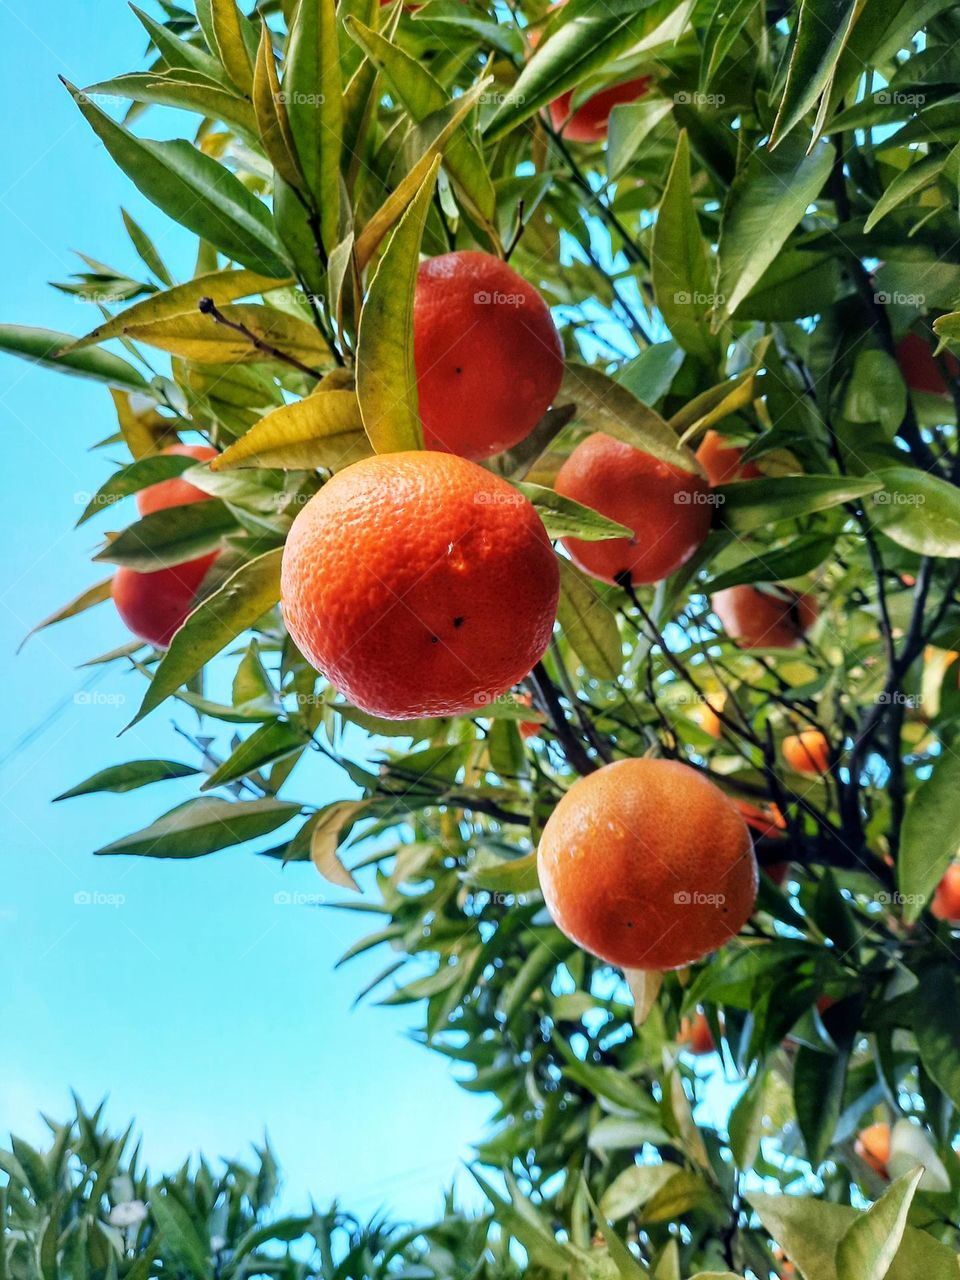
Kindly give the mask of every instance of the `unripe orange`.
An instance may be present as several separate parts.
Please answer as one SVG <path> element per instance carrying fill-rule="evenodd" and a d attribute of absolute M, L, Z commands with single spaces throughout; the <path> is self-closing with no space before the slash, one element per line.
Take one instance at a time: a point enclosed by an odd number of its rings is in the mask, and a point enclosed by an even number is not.
<path fill-rule="evenodd" d="M 854 1148 L 857 1155 L 884 1179 L 889 1177 L 888 1168 L 891 1146 L 891 1132 L 889 1124 L 880 1122 L 869 1126 L 860 1132 L 855 1142 Z"/>
<path fill-rule="evenodd" d="M 960 863 L 954 863 L 949 866 L 937 888 L 931 904 L 931 912 L 938 919 L 954 924 L 960 924 Z"/>
<path fill-rule="evenodd" d="M 613 584 L 626 578 L 635 585 L 663 580 L 689 560 L 705 540 L 711 524 L 711 507 L 706 498 L 710 490 L 705 480 L 603 433 L 594 433 L 581 442 L 562 465 L 555 482 L 556 492 L 590 507 L 633 530 L 633 536 L 592 542 L 569 536 L 562 541 L 575 563 L 594 577 Z"/>
<path fill-rule="evenodd" d="M 210 500 L 212 496 L 179 476 L 150 486 L 138 492 L 136 496 L 136 502 L 140 515 L 144 516 L 160 510 L 202 501 Z M 217 451 L 209 446 L 197 446 L 177 444 L 161 450 L 164 455 L 188 456 L 199 461 L 205 461 L 217 456 Z"/>
<path fill-rule="evenodd" d="M 786 594 L 786 598 L 746 585 L 738 585 L 717 592 L 711 598 L 711 605 L 731 639 L 741 648 L 795 647 L 816 619 L 819 611 L 815 601 L 811 596 L 779 588 Z"/>
<path fill-rule="evenodd" d="M 546 303 L 537 290 L 502 260 L 485 253 L 462 250 L 428 259 L 419 268 L 414 305 L 414 347 L 419 405 L 426 447 L 480 460 L 511 447 L 526 437 L 548 410 L 560 386 L 564 367 L 563 345 Z"/>
<path fill-rule="evenodd" d="M 720 485 L 736 480 L 759 478 L 762 474 L 754 463 L 741 464 L 743 451 L 736 446 L 728 444 L 720 434 L 711 429 L 707 431 L 697 451 L 697 457 L 704 469 L 711 485 Z"/>
<path fill-rule="evenodd" d="M 448 453 L 413 451 L 368 457 L 335 474 L 298 514 L 288 536 L 282 559 L 281 601 L 288 630 L 301 651 L 357 708 L 397 720 L 476 711 L 525 678 L 550 642 L 559 592 L 559 570 L 546 531 L 532 504 L 509 484 L 472 462 Z"/>
<path fill-rule="evenodd" d="M 576 781 L 560 800 L 544 827 L 538 850 L 538 871 L 545 902 L 555 923 L 572 940 L 607 962 L 627 968 L 670 969 L 682 967 L 717 949 L 737 933 L 753 910 L 759 877 L 749 832 L 735 805 L 712 782 L 689 766 L 673 761 L 646 758 L 618 760 Z"/>
<path fill-rule="evenodd" d="M 166 647 L 193 608 L 204 577 L 219 553 L 215 551 L 199 558 L 151 572 L 138 572 L 124 566 L 117 568 L 112 585 L 112 595 L 120 617 L 134 635 L 158 647 Z"/>
<path fill-rule="evenodd" d="M 829 745 L 824 733 L 815 729 L 807 729 L 795 735 L 789 735 L 783 739 L 781 746 L 783 757 L 788 766 L 796 772 L 811 775 L 824 775 L 830 770 Z"/>

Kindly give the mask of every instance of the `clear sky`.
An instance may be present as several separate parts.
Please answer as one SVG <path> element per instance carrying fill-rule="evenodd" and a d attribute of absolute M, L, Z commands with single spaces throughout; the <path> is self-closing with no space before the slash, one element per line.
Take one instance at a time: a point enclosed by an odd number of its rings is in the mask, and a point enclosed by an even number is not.
<path fill-rule="evenodd" d="M 88 689 L 78 665 L 126 639 L 110 603 L 33 638 L 18 658 L 13 649 L 31 625 L 104 575 L 88 557 L 117 510 L 74 531 L 84 498 L 108 475 L 108 458 L 88 447 L 116 429 L 108 390 L 0 355 L 2 565 L 0 608 L 4 672 L 0 751 L 0 933 L 3 961 L 0 1016 L 0 1144 L 11 1130 L 37 1139 L 40 1109 L 57 1120 L 69 1114 L 72 1087 L 89 1107 L 106 1094 L 115 1127 L 135 1117 L 144 1135 L 146 1157 L 155 1172 L 169 1168 L 190 1152 L 239 1156 L 267 1129 L 285 1173 L 287 1203 L 341 1201 L 364 1215 L 385 1204 L 401 1215 L 428 1216 L 482 1128 L 489 1104 L 457 1089 L 444 1060 L 405 1038 L 416 1011 L 351 1006 L 355 992 L 388 961 L 379 951 L 333 972 L 338 955 L 363 931 L 356 915 L 275 902 L 277 892 L 338 895 L 301 864 L 285 869 L 242 848 L 191 862 L 92 858 L 92 850 L 151 821 L 193 791 L 188 780 L 119 796 L 86 797 L 51 806 L 50 798 L 108 764 L 159 755 L 195 763 L 190 747 L 174 732 L 169 705 L 117 741 L 143 690 L 139 677 L 116 670 Z M 46 286 L 80 268 L 71 248 L 131 272 L 138 266 L 119 219 L 121 203 L 146 227 L 179 275 L 189 274 L 190 247 L 115 168 L 56 78 L 59 73 L 82 86 L 141 65 L 144 32 L 122 0 L 0 0 L 0 83 L 5 130 L 0 189 L 0 239 L 5 267 L 1 320 L 83 333 L 97 321 L 97 312 Z M 297 777 L 297 794 L 321 803 L 349 794 L 342 774 L 318 771 Z M 163 115 L 154 108 L 140 131 L 163 137 Z"/>

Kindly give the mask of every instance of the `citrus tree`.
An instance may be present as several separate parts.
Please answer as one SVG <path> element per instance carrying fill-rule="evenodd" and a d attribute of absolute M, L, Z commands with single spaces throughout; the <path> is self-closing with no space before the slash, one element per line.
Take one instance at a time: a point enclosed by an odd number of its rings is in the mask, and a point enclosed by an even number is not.
<path fill-rule="evenodd" d="M 959 921 L 960 767 L 957 754 L 960 547 L 958 311 L 957 8 L 943 0 L 807 0 L 779 5 L 708 0 L 569 0 L 568 4 L 301 0 L 243 11 L 227 0 L 137 14 L 152 42 L 149 67 L 70 94 L 129 180 L 198 240 L 195 278 L 175 282 L 142 227 L 124 217 L 140 265 L 131 274 L 90 259 L 68 289 L 100 307 L 86 336 L 5 326 L 5 349 L 110 386 L 119 427 L 103 444 L 105 481 L 80 519 L 107 518 L 100 560 L 113 570 L 44 625 L 112 598 L 135 638 L 101 660 L 135 667 L 145 681 L 138 721 L 169 699 L 204 723 L 196 759 L 124 761 L 69 793 L 135 788 L 196 772 L 202 793 L 99 854 L 191 858 L 249 841 L 283 863 L 309 860 L 377 925 L 351 952 L 381 948 L 385 966 L 368 993 L 414 1007 L 425 1043 L 450 1058 L 464 1087 L 497 1099 L 475 1169 L 506 1239 L 537 1275 L 882 1277 L 957 1276 L 960 1009 L 953 923 Z M 318 809 L 297 786 L 315 752 L 342 765 L 343 795 Z M 147 141 L 145 107 L 193 112 L 190 139 Z M 141 517 L 121 528 L 113 504 L 136 493 Z"/>

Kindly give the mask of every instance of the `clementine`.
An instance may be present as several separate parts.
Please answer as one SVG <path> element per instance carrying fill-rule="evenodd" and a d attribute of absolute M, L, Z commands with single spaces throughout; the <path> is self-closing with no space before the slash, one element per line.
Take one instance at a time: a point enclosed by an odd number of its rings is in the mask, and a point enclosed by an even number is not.
<path fill-rule="evenodd" d="M 562 539 L 574 563 L 596 578 L 611 583 L 627 579 L 632 583 L 651 583 L 664 579 L 689 560 L 706 538 L 711 522 L 711 506 L 706 499 L 710 488 L 705 480 L 603 433 L 594 433 L 578 444 L 559 470 L 555 483 L 556 492 L 592 508 L 633 530 L 633 536 L 592 542 L 570 537 Z"/>
<path fill-rule="evenodd" d="M 781 747 L 784 760 L 791 769 L 798 773 L 814 775 L 825 775 L 830 767 L 828 740 L 820 730 L 810 729 L 784 738 Z"/>
<path fill-rule="evenodd" d="M 748 585 L 738 585 L 717 592 L 711 598 L 711 606 L 729 635 L 740 648 L 795 647 L 816 619 L 819 611 L 815 601 L 811 596 L 779 588 L 783 594 L 775 595 Z"/>
<path fill-rule="evenodd" d="M 905 381 L 910 390 L 947 397 L 950 393 L 940 368 L 929 344 L 920 335 L 910 332 L 896 345 L 896 357 Z M 946 366 L 951 377 L 960 377 L 960 365 L 955 356 L 948 352 L 945 357 Z"/>
<path fill-rule="evenodd" d="M 947 870 L 936 890 L 930 908 L 933 915 L 938 919 L 955 924 L 960 923 L 960 864 L 954 863 Z"/>
<path fill-rule="evenodd" d="M 741 465 L 743 451 L 737 447 L 726 443 L 725 438 L 711 428 L 705 434 L 696 455 L 707 475 L 710 484 L 715 486 L 733 481 L 758 478 L 762 475 L 755 464 L 751 462 Z"/>
<path fill-rule="evenodd" d="M 697 1011 L 692 1020 L 684 1018 L 681 1023 L 679 1039 L 682 1043 L 688 1044 L 691 1053 L 696 1056 L 704 1056 L 714 1052 L 716 1048 L 709 1024 L 705 1016 L 701 1011 Z"/>
<path fill-rule="evenodd" d="M 599 91 L 572 111 L 571 106 L 574 90 L 566 91 L 549 104 L 548 111 L 553 128 L 567 140 L 577 142 L 592 142 L 603 141 L 607 137 L 610 114 L 615 106 L 636 101 L 648 94 L 652 82 L 650 76 L 641 76 Z"/>
<path fill-rule="evenodd" d="M 725 701 L 724 695 L 720 694 L 711 698 L 706 698 L 694 708 L 693 718 L 699 725 L 702 730 L 714 739 L 720 739 L 722 732 L 722 723 L 718 711 L 722 712 Z"/>
<path fill-rule="evenodd" d="M 140 514 L 144 516 L 160 510 L 201 501 L 209 500 L 212 496 L 180 477 L 176 477 L 150 486 L 138 492 L 136 496 L 136 502 Z M 162 450 L 162 454 L 187 456 L 199 461 L 205 461 L 216 456 L 217 451 L 209 446 L 197 446 L 177 444 Z"/>
<path fill-rule="evenodd" d="M 536 721 L 521 721 L 518 725 L 518 729 L 522 739 L 525 740 L 538 736 L 542 728 L 541 722 Z M 514 695 L 516 701 L 527 707 L 532 707 L 533 701 L 531 694 L 527 692 L 521 692 Z"/>
<path fill-rule="evenodd" d="M 883 1178 L 887 1178 L 891 1144 L 891 1131 L 888 1123 L 876 1123 L 862 1130 L 855 1141 L 854 1148 L 857 1155 L 877 1173 Z"/>
<path fill-rule="evenodd" d="M 414 351 L 420 412 L 427 449 L 446 451 L 477 460 L 507 449 L 526 437 L 548 409 L 560 386 L 564 365 L 563 345 L 547 305 L 536 289 L 502 260 L 482 252 L 460 251 L 427 259 L 419 268 L 414 307 Z"/>
<path fill-rule="evenodd" d="M 533 506 L 509 484 L 468 460 L 450 454 L 425 451 L 377 455 L 338 471 L 299 513 L 288 536 L 282 559 L 281 599 L 288 630 L 303 653 L 356 707 L 397 720 L 475 711 L 525 677 L 549 644 L 559 593 L 559 568 L 544 527 Z"/>
<path fill-rule="evenodd" d="M 733 937 L 752 913 L 758 887 L 758 872 L 749 831 L 732 801 L 702 774 L 679 762 L 646 758 L 619 760 L 576 781 L 559 802 L 544 827 L 538 850 L 539 879 L 546 904 L 555 923 L 568 937 L 603 960 L 629 969 L 675 969 L 696 961 Z"/>
<path fill-rule="evenodd" d="M 193 608 L 204 577 L 219 553 L 215 551 L 204 556 L 173 566 L 150 572 L 139 572 L 124 566 L 118 568 L 113 578 L 112 595 L 119 614 L 131 632 L 141 639 L 161 648 L 166 647 Z"/>

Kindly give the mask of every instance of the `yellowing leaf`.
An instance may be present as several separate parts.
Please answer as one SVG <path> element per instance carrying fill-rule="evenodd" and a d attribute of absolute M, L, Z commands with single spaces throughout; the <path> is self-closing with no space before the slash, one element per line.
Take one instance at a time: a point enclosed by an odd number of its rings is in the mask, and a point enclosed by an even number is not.
<path fill-rule="evenodd" d="M 153 321 L 125 326 L 124 332 L 127 336 L 181 357 L 202 363 L 259 362 L 278 358 L 276 351 L 312 366 L 327 364 L 330 356 L 329 348 L 320 333 L 308 322 L 283 311 L 260 304 L 233 304 L 220 309 L 226 324 L 198 310 Z M 237 331 L 233 326 L 242 326 L 246 333 Z"/>
<path fill-rule="evenodd" d="M 269 29 L 265 22 L 261 29 L 261 38 L 255 66 L 253 86 L 253 104 L 259 135 L 267 156 L 277 173 L 292 187 L 302 188 L 304 180 L 296 158 L 296 149 L 281 92 Z"/>
<path fill-rule="evenodd" d="M 311 821 L 310 856 L 319 873 L 329 882 L 359 891 L 359 886 L 351 873 L 343 864 L 336 853 L 343 829 L 354 822 L 366 806 L 366 801 L 337 801 L 319 811 Z"/>
<path fill-rule="evenodd" d="M 249 55 L 244 40 L 241 24 L 242 20 L 234 0 L 211 0 L 210 8 L 215 51 L 234 84 L 246 95 L 252 90 L 253 72 Z"/>
<path fill-rule="evenodd" d="M 214 460 L 212 470 L 221 471 L 243 466 L 306 470 L 321 468 L 336 471 L 372 453 L 365 431 L 355 390 L 318 390 L 305 399 L 282 407 L 265 416 L 243 436 Z"/>
<path fill-rule="evenodd" d="M 86 589 L 67 604 L 46 617 L 29 631 L 18 647 L 18 652 L 34 634 L 45 628 L 74 616 L 110 598 L 112 587 L 112 576 Z"/>

